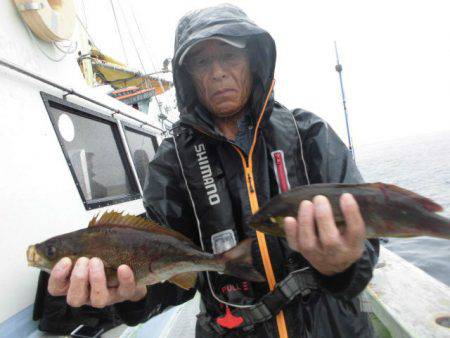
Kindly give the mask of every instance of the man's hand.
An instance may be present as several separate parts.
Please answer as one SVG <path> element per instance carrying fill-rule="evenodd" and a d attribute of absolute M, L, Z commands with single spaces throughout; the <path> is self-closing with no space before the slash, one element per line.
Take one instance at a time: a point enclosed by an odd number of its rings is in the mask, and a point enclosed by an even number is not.
<path fill-rule="evenodd" d="M 330 276 L 343 271 L 351 265 L 362 256 L 364 248 L 365 230 L 365 225 L 357 203 L 351 194 L 345 193 L 340 197 L 340 206 L 344 216 L 346 224 L 345 228 L 341 233 L 335 223 L 330 203 L 326 197 L 319 195 L 314 197 L 313 202 L 307 201 L 302 201 L 299 208 L 297 219 L 290 217 L 285 217 L 285 230 L 288 243 L 292 249 L 301 253 L 311 264 L 316 270 L 325 275 Z"/>
<path fill-rule="evenodd" d="M 83 305 L 90 305 L 97 308 L 103 308 L 103 307 L 127 300 L 133 301 L 137 301 L 141 299 L 146 295 L 147 291 L 146 286 L 137 286 L 135 282 L 132 270 L 126 265 L 120 265 L 116 274 L 120 285 L 116 288 L 108 288 L 107 286 L 105 273 L 103 263 L 99 258 L 90 258 L 82 257 L 77 260 L 73 269 L 71 269 L 72 263 L 70 259 L 66 257 L 58 262 L 54 267 L 51 272 L 48 284 L 48 292 L 53 296 L 60 296 L 67 295 L 67 303 L 73 307 L 80 307 Z"/>

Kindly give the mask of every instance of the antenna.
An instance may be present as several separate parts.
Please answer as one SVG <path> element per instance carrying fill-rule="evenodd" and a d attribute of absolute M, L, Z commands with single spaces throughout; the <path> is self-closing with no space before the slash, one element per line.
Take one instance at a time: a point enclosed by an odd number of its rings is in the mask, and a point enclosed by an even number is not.
<path fill-rule="evenodd" d="M 347 109 L 346 104 L 346 100 L 343 86 L 342 73 L 343 68 L 339 61 L 339 57 L 338 52 L 336 41 L 334 41 L 335 50 L 337 63 L 335 67 L 335 69 L 338 73 L 340 82 L 341 94 L 343 105 L 345 116 L 348 140 L 349 148 L 350 151 L 354 160 L 355 160 L 355 154 L 353 146 L 352 141 L 349 125 Z"/>

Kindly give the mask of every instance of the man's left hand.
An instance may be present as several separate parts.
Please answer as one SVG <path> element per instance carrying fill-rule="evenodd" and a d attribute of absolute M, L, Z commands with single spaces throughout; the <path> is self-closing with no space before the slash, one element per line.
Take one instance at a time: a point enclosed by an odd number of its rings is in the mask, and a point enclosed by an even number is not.
<path fill-rule="evenodd" d="M 285 217 L 285 230 L 288 243 L 292 249 L 301 253 L 311 264 L 314 268 L 324 275 L 331 276 L 345 270 L 349 267 L 362 256 L 364 248 L 365 232 L 365 225 L 357 203 L 351 194 L 345 193 L 340 197 L 340 205 L 346 224 L 346 228 L 340 231 L 336 225 L 333 215 L 331 205 L 327 198 L 321 195 L 315 196 L 312 202 L 305 200 L 300 204 L 297 219 L 290 217 Z"/>

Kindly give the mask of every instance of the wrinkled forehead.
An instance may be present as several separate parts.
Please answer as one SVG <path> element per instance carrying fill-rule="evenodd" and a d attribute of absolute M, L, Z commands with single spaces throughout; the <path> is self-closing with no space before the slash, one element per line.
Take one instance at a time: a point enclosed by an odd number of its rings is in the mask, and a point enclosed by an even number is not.
<path fill-rule="evenodd" d="M 217 40 L 207 40 L 199 43 L 194 46 L 191 51 L 187 54 L 186 59 L 189 59 L 197 56 L 201 56 L 218 54 L 229 51 L 242 51 L 242 49 L 233 46 L 223 41 Z"/>

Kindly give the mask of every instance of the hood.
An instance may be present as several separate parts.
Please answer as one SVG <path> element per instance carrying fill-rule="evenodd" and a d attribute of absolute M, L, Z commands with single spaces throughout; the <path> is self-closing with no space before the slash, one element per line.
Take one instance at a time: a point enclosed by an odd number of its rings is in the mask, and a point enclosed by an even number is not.
<path fill-rule="evenodd" d="M 182 65 L 178 65 L 179 59 L 187 48 L 202 40 L 213 37 L 244 38 L 247 42 L 247 48 L 249 52 L 254 84 L 252 94 L 250 98 L 250 108 L 254 118 L 258 118 L 270 87 L 273 80 L 276 57 L 276 49 L 274 41 L 268 32 L 258 26 L 238 7 L 227 4 L 216 6 L 190 12 L 180 19 L 176 30 L 174 52 L 172 64 L 174 83 L 176 90 L 177 102 L 182 121 L 201 124 L 201 120 L 197 115 L 196 110 L 201 109 L 195 90 L 189 75 Z M 273 94 L 266 107 L 266 111 L 271 112 L 273 105 Z"/>

